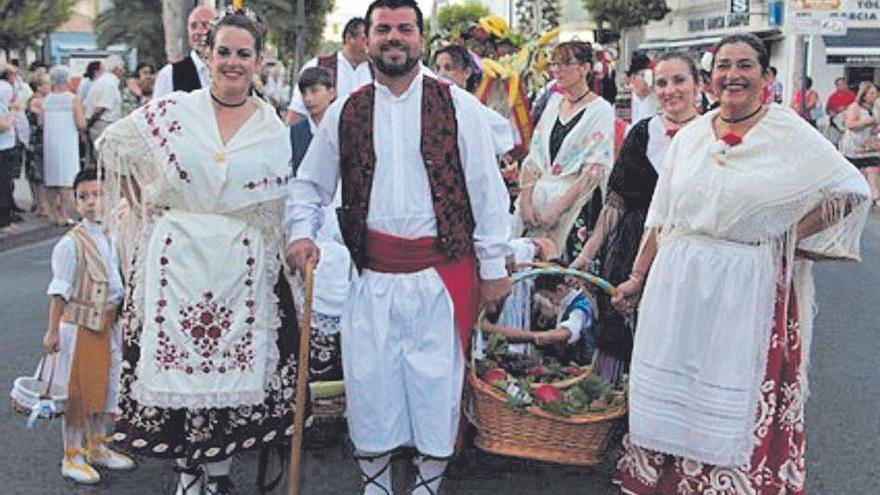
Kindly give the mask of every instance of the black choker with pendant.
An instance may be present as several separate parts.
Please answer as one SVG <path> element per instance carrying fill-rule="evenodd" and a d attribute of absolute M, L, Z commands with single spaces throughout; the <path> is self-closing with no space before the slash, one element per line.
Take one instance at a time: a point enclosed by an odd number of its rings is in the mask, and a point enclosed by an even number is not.
<path fill-rule="evenodd" d="M 213 101 L 219 105 L 226 108 L 237 108 L 242 106 L 249 101 L 247 97 L 239 103 L 227 103 L 221 100 L 210 90 L 210 94 Z"/>
<path fill-rule="evenodd" d="M 586 92 L 574 100 L 568 99 L 569 104 L 575 104 L 582 100 L 586 97 L 592 92 L 588 89 Z"/>
<path fill-rule="evenodd" d="M 738 118 L 732 118 L 728 119 L 723 116 L 719 115 L 722 121 L 728 124 L 734 124 L 742 122 L 750 119 L 757 115 L 764 107 L 762 104 L 757 109 L 745 116 Z"/>

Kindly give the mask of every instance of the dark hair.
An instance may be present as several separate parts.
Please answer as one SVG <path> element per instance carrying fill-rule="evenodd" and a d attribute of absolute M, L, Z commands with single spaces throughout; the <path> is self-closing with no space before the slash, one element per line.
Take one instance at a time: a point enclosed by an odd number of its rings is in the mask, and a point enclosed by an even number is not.
<path fill-rule="evenodd" d="M 149 67 L 152 73 L 153 69 L 153 68 L 151 64 L 144 62 L 142 62 L 137 64 L 135 71 L 135 75 L 138 76 L 142 68 Z"/>
<path fill-rule="evenodd" d="M 717 61 L 717 56 L 723 46 L 732 44 L 741 43 L 748 45 L 757 53 L 759 63 L 763 72 L 769 71 L 769 53 L 763 41 L 755 35 L 750 33 L 742 33 L 740 34 L 734 34 L 726 36 L 719 41 L 715 46 L 715 58 Z"/>
<path fill-rule="evenodd" d="M 771 65 L 768 69 L 769 71 L 774 77 L 777 76 L 777 71 L 776 67 L 772 66 Z"/>
<path fill-rule="evenodd" d="M 303 92 L 308 88 L 317 85 L 322 85 L 329 89 L 334 89 L 334 83 L 332 75 L 328 70 L 322 67 L 311 67 L 304 70 L 300 76 L 297 84 L 300 91 Z"/>
<path fill-rule="evenodd" d="M 85 77 L 91 80 L 94 80 L 96 73 L 100 70 L 101 66 L 101 61 L 92 61 L 87 64 L 84 76 Z"/>
<path fill-rule="evenodd" d="M 44 68 L 48 69 L 48 67 L 46 63 L 40 60 L 37 60 L 32 62 L 29 66 L 29 71 L 32 72 L 39 68 Z"/>
<path fill-rule="evenodd" d="M 655 66 L 656 67 L 662 62 L 672 60 L 678 60 L 684 62 L 688 67 L 694 83 L 696 86 L 700 81 L 700 75 L 694 60 L 684 52 L 678 51 L 669 51 L 664 53 L 656 59 Z"/>
<path fill-rule="evenodd" d="M 372 20 L 371 18 L 373 11 L 379 8 L 385 8 L 393 10 L 404 8 L 410 8 L 414 10 L 416 15 L 416 23 L 420 34 L 424 34 L 423 14 L 415 0 L 374 0 L 369 6 L 365 18 L 367 33 L 370 29 Z"/>
<path fill-rule="evenodd" d="M 470 56 L 467 51 L 463 46 L 456 44 L 449 44 L 435 51 L 431 59 L 432 65 L 435 63 L 438 56 L 445 53 L 449 55 L 453 62 L 458 68 L 463 69 L 470 68 Z"/>
<path fill-rule="evenodd" d="M 544 274 L 536 277 L 534 283 L 534 290 L 537 291 L 545 290 L 553 292 L 557 291 L 558 287 L 561 285 L 565 286 L 566 284 L 565 276 L 561 274 Z"/>
<path fill-rule="evenodd" d="M 261 24 L 245 15 L 235 13 L 233 14 L 228 14 L 221 18 L 209 31 L 207 43 L 208 47 L 213 48 L 216 40 L 216 36 L 222 27 L 233 27 L 246 30 L 254 37 L 255 50 L 258 55 L 262 52 L 264 40 L 264 30 Z"/>
<path fill-rule="evenodd" d="M 836 84 L 841 81 L 846 82 L 846 78 L 841 76 L 842 77 L 839 77 L 835 78 L 834 83 Z"/>
<path fill-rule="evenodd" d="M 363 27 L 366 34 L 367 26 L 367 22 L 363 18 L 359 17 L 353 17 L 345 24 L 342 35 L 343 41 L 349 38 L 355 37 L 357 35 L 357 31 L 359 27 Z"/>
<path fill-rule="evenodd" d="M 804 78 L 804 84 L 806 88 L 807 89 L 811 89 L 813 85 L 813 81 L 811 77 L 807 76 L 805 77 Z"/>
<path fill-rule="evenodd" d="M 591 86 L 593 74 L 592 70 L 593 62 L 593 54 L 592 47 L 589 43 L 580 41 L 567 41 L 559 44 L 551 51 L 551 59 L 563 58 L 583 64 L 590 64 L 591 68 L 590 72 L 586 75 L 586 83 Z"/>
<path fill-rule="evenodd" d="M 466 48 L 461 45 L 455 44 L 449 44 L 435 51 L 431 60 L 432 66 L 435 62 L 439 55 L 444 53 L 449 55 L 455 65 L 461 69 L 471 69 L 471 74 L 466 83 L 465 89 L 470 92 L 474 91 L 479 83 L 481 76 L 476 68 L 472 64 L 472 60 L 470 55 Z"/>
<path fill-rule="evenodd" d="M 77 187 L 80 183 L 92 181 L 97 181 L 99 176 L 99 169 L 90 167 L 89 168 L 85 168 L 79 171 L 75 177 L 73 184 L 73 189 L 75 192 Z M 100 171 L 100 175 L 103 176 L 103 171 Z"/>
<path fill-rule="evenodd" d="M 552 58 L 560 57 L 564 57 L 582 64 L 593 64 L 593 54 L 591 45 L 588 43 L 580 41 L 567 41 L 559 44 L 552 49 Z"/>

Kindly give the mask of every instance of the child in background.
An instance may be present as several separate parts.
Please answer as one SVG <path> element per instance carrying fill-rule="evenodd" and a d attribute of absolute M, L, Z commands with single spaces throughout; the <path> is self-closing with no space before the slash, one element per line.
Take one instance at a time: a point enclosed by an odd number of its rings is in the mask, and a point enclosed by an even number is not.
<path fill-rule="evenodd" d="M 121 332 L 116 320 L 116 310 L 123 297 L 123 289 L 118 258 L 113 240 L 104 232 L 101 221 L 104 213 L 103 184 L 99 181 L 96 169 L 84 169 L 74 178 L 75 205 L 77 213 L 84 219 L 66 233 L 54 248 L 51 261 L 53 276 L 46 294 L 50 296 L 48 326 L 42 342 L 47 353 L 59 352 L 55 373 L 56 383 L 65 384 L 68 398 L 62 425 L 64 451 L 61 475 L 79 483 L 92 484 L 100 481 L 100 476 L 93 466 L 122 470 L 134 468 L 133 460 L 108 448 L 114 424 L 113 415 L 116 409 L 121 357 Z"/>
<path fill-rule="evenodd" d="M 575 363 L 579 365 L 590 364 L 595 349 L 594 338 L 590 329 L 592 322 L 594 305 L 590 301 L 580 290 L 567 284 L 564 275 L 558 274 L 539 275 L 535 280 L 534 289 L 537 298 L 545 299 L 549 304 L 543 304 L 544 309 L 555 313 L 555 326 L 549 330 L 532 332 L 534 345 L 544 348 L 544 353 L 553 356 L 562 364 Z"/>

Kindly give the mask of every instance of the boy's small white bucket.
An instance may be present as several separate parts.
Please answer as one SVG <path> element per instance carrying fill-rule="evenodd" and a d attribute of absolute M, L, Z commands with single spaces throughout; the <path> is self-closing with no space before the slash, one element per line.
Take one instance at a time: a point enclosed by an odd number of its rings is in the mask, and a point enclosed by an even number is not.
<path fill-rule="evenodd" d="M 67 398 L 61 384 L 53 383 L 57 353 L 52 358 L 52 362 L 47 379 L 44 374 L 47 356 L 43 356 L 35 374 L 31 376 L 22 376 L 15 379 L 10 394 L 12 410 L 17 413 L 27 417 L 27 426 L 32 428 L 36 425 L 36 420 L 41 418 L 46 419 L 61 416 L 64 412 Z"/>

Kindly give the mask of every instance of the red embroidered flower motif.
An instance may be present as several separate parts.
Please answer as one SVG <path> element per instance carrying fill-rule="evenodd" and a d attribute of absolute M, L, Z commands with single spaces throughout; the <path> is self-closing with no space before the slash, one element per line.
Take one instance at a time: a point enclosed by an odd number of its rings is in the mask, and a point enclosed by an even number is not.
<path fill-rule="evenodd" d="M 264 177 L 257 181 L 250 181 L 245 184 L 244 188 L 252 191 L 262 187 L 263 188 L 267 188 L 270 186 L 282 186 L 288 184 L 291 179 L 291 175 L 284 175 L 286 176 Z"/>
<path fill-rule="evenodd" d="M 726 134 L 721 137 L 721 140 L 727 144 L 727 145 L 732 147 L 742 143 L 742 138 L 738 135 L 731 132 Z"/>
<path fill-rule="evenodd" d="M 679 130 L 678 128 L 674 128 L 672 129 L 666 129 L 666 135 L 671 138 L 673 138 Z"/>
<path fill-rule="evenodd" d="M 605 136 L 603 135 L 605 134 L 600 131 L 596 131 L 592 133 L 591 137 L 592 141 L 600 141 L 604 140 Z"/>
<path fill-rule="evenodd" d="M 559 176 L 562 172 L 562 166 L 559 164 L 554 164 L 551 168 L 551 174 Z"/>
<path fill-rule="evenodd" d="M 180 314 L 181 318 L 179 324 L 182 329 L 188 329 L 188 333 L 196 347 L 199 355 L 204 359 L 199 366 L 203 371 L 206 367 L 209 371 L 215 367 L 213 359 L 219 347 L 219 340 L 230 326 L 234 311 L 213 298 L 211 291 L 203 293 L 203 299 L 192 305 L 188 305 L 181 309 Z"/>

